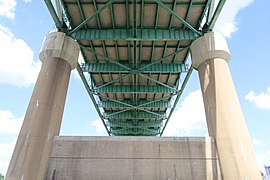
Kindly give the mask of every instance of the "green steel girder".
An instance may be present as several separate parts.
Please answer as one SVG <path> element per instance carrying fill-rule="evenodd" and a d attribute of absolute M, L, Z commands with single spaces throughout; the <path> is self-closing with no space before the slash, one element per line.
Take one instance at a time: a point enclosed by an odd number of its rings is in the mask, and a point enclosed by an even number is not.
<path fill-rule="evenodd" d="M 104 126 L 109 136 L 110 134 L 104 120 L 103 116 L 100 111 L 98 106 L 95 100 L 93 92 L 90 87 L 83 73 L 83 72 L 78 63 L 77 64 L 77 68 L 76 68 L 78 72 L 78 73 L 80 76 L 86 89 L 88 94 L 92 101 L 96 110 L 97 110 L 98 114 L 101 119 Z"/>
<path fill-rule="evenodd" d="M 173 11 L 167 6 L 159 0 L 155 0 L 156 3 L 163 8 L 168 12 L 173 15 L 176 19 L 183 23 L 185 26 L 186 27 L 193 31 L 195 33 L 199 35 L 199 36 L 203 34 L 201 32 L 197 30 L 193 27 L 186 21 L 180 17 Z"/>
<path fill-rule="evenodd" d="M 175 87 L 172 87 L 164 83 L 163 83 L 160 81 L 150 77 L 140 73 L 139 75 L 145 78 L 158 84 L 170 89 L 175 90 Z"/>
<path fill-rule="evenodd" d="M 63 26 L 63 20 L 59 14 L 60 10 L 56 12 L 51 0 L 44 0 L 48 8 L 58 30 L 63 32 L 77 40 L 81 47 L 83 57 L 86 64 L 78 65 L 77 69 L 89 95 L 109 135 L 149 135 L 153 136 L 162 134 L 178 102 L 192 71 L 186 63 L 188 49 L 191 43 L 205 32 L 211 31 L 217 19 L 226 0 L 218 0 L 218 5 L 214 10 L 213 5 L 213 0 L 188 0 L 190 1 L 176 0 L 169 1 L 163 0 L 108 0 L 104 1 L 96 0 L 87 1 L 77 0 L 73 1 L 61 0 L 62 4 L 63 14 L 65 15 L 68 28 Z M 150 5 L 156 9 L 152 24 L 145 22 L 146 11 L 145 5 Z M 118 18 L 115 11 L 119 5 L 124 9 L 125 21 L 120 23 L 115 20 Z M 200 11 L 199 22 L 195 27 L 188 22 L 193 22 L 194 18 L 190 18 L 193 12 L 197 7 Z M 160 18 L 163 9 L 170 14 L 170 18 L 167 24 L 162 24 Z M 169 76 L 173 75 L 178 78 L 175 86 L 168 85 L 169 81 L 169 77 L 164 83 L 165 78 L 164 74 Z M 145 57 L 144 51 L 144 47 L 151 48 L 151 52 L 149 59 L 143 59 Z M 185 56 L 184 64 L 173 64 L 179 61 L 177 53 L 182 53 L 180 57 Z M 112 23 L 104 23 L 103 18 L 100 13 L 105 10 L 108 16 L 106 19 Z M 147 79 L 147 87 L 141 84 L 139 76 L 142 76 Z M 90 82 L 87 81 L 82 71 L 89 72 L 91 77 Z M 187 72 L 183 83 L 180 82 L 180 73 Z M 157 51 L 161 51 L 161 59 L 155 59 Z M 173 25 L 174 20 L 181 22 L 184 26 Z M 172 59 L 171 64 L 163 64 L 168 57 Z M 121 50 L 127 51 L 127 56 L 121 56 Z M 93 9 L 92 14 L 87 13 L 89 8 Z M 185 10 L 179 14 L 179 7 Z M 104 58 L 107 62 L 101 65 L 97 62 L 104 62 Z M 96 23 L 88 23 L 95 18 Z M 114 112 L 112 108 L 120 108 Z M 201 23 L 206 19 L 205 26 Z M 115 51 L 115 57 L 110 51 Z M 89 64 L 86 62 L 95 62 L 95 64 Z M 155 85 L 150 86 L 152 80 Z M 152 108 L 159 108 L 159 112 Z M 154 101 L 145 101 L 150 98 Z M 122 84 L 116 86 L 115 82 Z M 120 57 L 126 57 L 125 61 Z M 81 17 L 74 17 L 75 14 Z M 94 72 L 96 76 L 91 76 Z M 131 77 L 123 80 L 127 76 Z M 173 47 L 173 53 L 167 54 L 172 51 Z M 161 43 L 157 41 L 166 41 Z M 158 92 L 160 96 L 156 96 Z M 148 95 L 154 95 L 154 97 Z"/>
<path fill-rule="evenodd" d="M 163 1 L 162 3 L 167 5 L 171 5 L 175 3 L 176 5 L 183 6 L 188 6 L 189 4 L 189 2 L 187 1 L 178 1 L 176 0 L 176 2 L 172 1 Z M 193 6 L 205 6 L 205 2 L 198 1 L 193 3 Z M 112 4 L 115 4 L 126 5 L 124 4 L 129 1 L 125 0 L 127 1 L 119 0 L 114 0 L 116 1 Z M 92 5 L 95 3 L 92 1 L 82 1 L 81 4 L 84 5 Z M 154 5 L 157 4 L 153 1 L 145 1 L 144 4 L 150 5 Z M 70 1 L 69 2 L 65 2 L 65 5 L 76 5 L 76 2 Z M 104 1 L 99 1 L 98 4 L 105 4 L 108 2 Z M 138 1 L 137 4 L 142 4 L 142 2 Z"/>
<path fill-rule="evenodd" d="M 144 128 L 146 129 L 136 128 L 123 128 L 118 129 L 111 129 L 110 132 L 114 135 L 122 135 L 120 136 L 127 135 L 148 135 L 155 136 L 159 134 L 160 134 L 160 129 L 150 129 Z"/>
<path fill-rule="evenodd" d="M 177 89 L 176 88 L 172 89 L 160 85 L 152 86 L 146 86 L 140 85 L 136 86 L 130 85 L 109 85 L 96 89 L 94 88 L 97 93 L 175 93 Z"/>
<path fill-rule="evenodd" d="M 172 29 L 168 30 L 162 29 L 137 29 L 137 34 L 135 38 L 133 35 L 133 30 L 131 29 L 107 29 L 103 30 L 93 29 L 81 29 L 69 35 L 71 35 L 74 39 L 79 40 L 117 40 L 138 41 L 162 41 L 175 40 L 173 41 L 182 40 L 194 40 L 200 36 L 194 32 L 190 30 L 178 30 Z"/>
<path fill-rule="evenodd" d="M 188 68 L 188 65 L 186 64 L 155 64 L 151 66 L 147 67 L 141 71 L 132 70 L 131 67 L 129 67 L 129 64 L 123 64 L 123 65 L 130 68 L 131 70 L 127 70 L 127 69 L 115 64 L 109 63 L 94 63 L 96 64 L 88 63 L 82 63 L 81 66 L 84 72 L 97 73 L 129 73 L 132 71 L 133 74 L 137 72 L 138 73 L 178 73 L 187 72 Z M 146 66 L 148 64 L 141 64 L 142 66 Z"/>
<path fill-rule="evenodd" d="M 164 126 L 161 132 L 160 136 L 162 136 L 163 133 L 172 114 L 174 110 L 175 109 L 178 102 L 179 101 L 185 87 L 193 71 L 193 67 L 190 67 L 190 68 L 186 76 L 182 85 L 181 86 L 180 90 L 177 91 L 177 96 L 174 103 L 173 107 L 172 107 Z"/>
<path fill-rule="evenodd" d="M 213 16 L 212 17 L 210 23 L 209 21 L 209 26 L 207 30 L 210 31 L 212 30 L 219 16 L 224 5 L 226 1 L 227 0 L 219 0 L 219 2 L 216 8 Z"/>
<path fill-rule="evenodd" d="M 121 82 L 121 80 L 125 77 L 132 75 L 130 74 L 125 74 L 121 75 L 121 76 L 117 78 L 112 80 L 112 79 L 108 82 L 99 86 L 96 86 L 95 90 L 96 88 L 96 90 L 105 86 L 111 85 L 112 84 L 116 82 Z"/>
<path fill-rule="evenodd" d="M 190 45 L 186 45 L 188 46 L 185 46 L 180 49 L 157 60 L 153 60 L 151 57 L 151 63 L 144 66 L 142 66 L 138 69 L 141 71 L 156 64 L 160 63 L 167 59 L 167 58 L 175 55 L 178 54 L 178 53 L 188 49 Z M 83 45 L 80 44 L 80 47 L 92 52 L 94 55 L 99 56 L 103 58 L 107 61 L 113 64 L 115 64 L 119 66 L 128 70 L 130 70 L 132 69 L 127 66 L 118 62 L 117 61 L 107 57 L 108 56 L 105 56 L 96 52 L 95 51 L 92 47 L 87 47 Z M 130 54 L 129 56 L 129 62 L 130 60 Z"/>
<path fill-rule="evenodd" d="M 101 12 L 109 6 L 115 1 L 113 0 L 108 1 L 104 6 L 102 6 L 99 10 L 95 11 L 96 12 L 92 14 L 81 23 L 69 32 L 68 33 L 69 35 L 72 34 L 84 26 L 92 19 L 99 15 L 100 11 Z"/>
<path fill-rule="evenodd" d="M 133 106 L 129 107 L 119 111 L 113 111 L 113 113 L 110 113 L 110 117 L 111 116 L 118 114 L 124 113 L 134 110 L 139 110 L 144 112 L 145 113 L 149 113 L 156 116 L 163 117 L 163 115 L 160 115 L 158 112 L 150 111 L 146 109 L 142 108 L 138 106 Z"/>
<path fill-rule="evenodd" d="M 52 3 L 51 0 L 44 0 L 46 5 L 47 5 L 47 7 L 54 21 L 57 28 L 60 29 L 61 29 L 61 21 L 58 16 L 55 10 L 55 8 L 54 8 Z"/>
<path fill-rule="evenodd" d="M 121 104 L 125 106 L 127 106 L 127 108 L 122 109 L 124 110 L 118 111 L 116 111 L 112 114 L 118 114 L 129 111 L 134 109 L 137 110 L 143 111 L 147 113 L 150 113 L 151 114 L 160 116 L 160 114 L 158 114 L 155 112 L 147 110 L 145 107 L 142 106 L 146 106 L 150 104 L 162 101 L 166 101 L 170 102 L 169 99 L 176 94 L 169 94 L 171 95 L 164 96 L 161 98 L 151 101 L 147 101 L 143 104 L 141 104 L 134 106 L 130 104 L 128 104 L 123 101 L 118 100 L 104 96 L 99 95 L 99 97 L 103 99 L 107 99 L 109 101 L 115 102 Z M 98 104 L 101 105 L 101 103 Z"/>
<path fill-rule="evenodd" d="M 144 69 L 148 68 L 156 64 L 158 64 L 162 62 L 169 57 L 173 56 L 179 53 L 180 52 L 181 52 L 189 48 L 190 45 L 184 47 L 180 49 L 179 49 L 176 51 L 172 53 L 162 57 L 163 58 L 161 58 L 157 60 L 153 60 L 151 57 L 151 63 L 144 66 L 142 66 L 138 69 L 141 71 L 144 71 Z"/>
<path fill-rule="evenodd" d="M 165 113 L 161 112 L 154 112 L 158 115 L 147 113 L 149 112 L 139 111 L 140 112 L 136 111 L 132 112 L 133 111 L 129 111 L 116 114 L 115 112 L 111 111 L 106 111 L 105 115 L 104 113 L 104 118 L 109 119 L 107 120 L 114 119 L 131 119 L 135 120 L 144 119 L 150 119 L 161 120 L 165 119 Z"/>
<path fill-rule="evenodd" d="M 131 70 L 132 69 L 127 66 L 122 64 L 117 61 L 107 57 L 108 56 L 105 56 L 96 52 L 93 48 L 94 47 L 86 47 L 82 45 L 80 45 L 80 47 L 86 49 L 91 52 L 96 56 L 99 56 L 103 58 L 107 61 L 111 63 L 119 66 L 127 70 Z"/>
<path fill-rule="evenodd" d="M 121 101 L 124 103 L 121 103 L 113 101 L 103 101 L 99 103 L 99 106 L 105 108 L 127 108 L 133 106 L 136 107 L 136 105 L 133 105 L 133 101 L 129 101 L 128 100 L 124 101 Z M 140 100 L 138 106 L 141 108 L 166 108 L 170 107 L 170 102 L 166 101 L 161 101 L 150 103 L 149 102 L 151 101 L 146 101 Z M 132 105 L 131 106 L 127 106 L 130 105 Z M 129 104 L 127 105 L 124 104 Z"/>
<path fill-rule="evenodd" d="M 147 128 L 151 127 L 158 128 L 162 127 L 162 121 L 153 121 L 149 122 L 141 121 L 109 121 L 105 124 L 108 126 L 112 128 L 120 128 L 118 127 L 125 128 Z"/>
<path fill-rule="evenodd" d="M 213 14 L 214 7 L 215 1 L 216 0 L 208 0 L 207 3 L 208 9 L 207 10 L 206 23 L 209 23 L 210 22 L 210 18 L 212 18 Z M 206 11 L 206 8 L 205 9 Z"/>
<path fill-rule="evenodd" d="M 205 3 L 205 7 L 203 11 L 200 16 L 199 21 L 199 23 L 198 23 L 196 28 L 198 29 L 202 29 L 204 27 L 201 27 L 205 25 L 201 23 L 205 20 L 206 22 L 207 20 L 207 16 L 210 14 L 207 12 L 209 8 L 212 1 L 215 1 L 213 0 L 207 0 L 206 5 Z"/>

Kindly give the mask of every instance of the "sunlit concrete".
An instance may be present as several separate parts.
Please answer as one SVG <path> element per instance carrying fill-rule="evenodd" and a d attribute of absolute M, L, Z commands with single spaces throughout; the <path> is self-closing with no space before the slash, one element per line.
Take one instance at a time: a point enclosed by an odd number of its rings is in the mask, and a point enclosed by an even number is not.
<path fill-rule="evenodd" d="M 192 138 L 178 137 L 127 137 L 111 136 L 113 137 L 56 137 L 54 141 L 52 154 L 46 180 L 69 180 L 78 179 L 82 180 L 97 179 L 138 180 L 177 180 L 216 180 L 221 179 L 215 145 L 213 139 L 208 137 L 202 138 L 197 137 Z"/>
<path fill-rule="evenodd" d="M 230 54 L 227 45 L 226 40 L 218 33 L 210 32 L 199 38 L 192 43 L 191 47 L 193 67 L 197 69 L 199 73 L 202 94 L 204 103 L 209 135 L 215 138 L 222 176 L 226 180 L 243 180 L 247 179 L 257 180 L 261 179 L 255 156 L 249 135 L 234 86 L 227 63 L 230 58 Z"/>
<path fill-rule="evenodd" d="M 8 180 L 42 180 L 44 177 L 50 156 L 54 136 L 59 135 L 60 128 L 64 107 L 71 70 L 76 66 L 79 52 L 79 46 L 73 39 L 60 32 L 49 33 L 44 42 L 40 55 L 42 63 L 42 67 L 35 86 L 18 138 L 7 173 L 6 178 Z"/>

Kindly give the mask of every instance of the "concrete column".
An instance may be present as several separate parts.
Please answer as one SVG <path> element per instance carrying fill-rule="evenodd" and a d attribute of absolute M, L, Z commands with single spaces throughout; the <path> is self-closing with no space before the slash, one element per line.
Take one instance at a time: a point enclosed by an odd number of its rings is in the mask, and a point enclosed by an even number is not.
<path fill-rule="evenodd" d="M 230 58 L 230 55 L 226 41 L 221 34 L 210 32 L 212 33 L 207 33 L 193 42 L 191 46 L 192 59 L 193 67 L 198 70 L 204 103 L 209 135 L 215 137 L 222 175 L 224 180 L 257 180 L 261 179 L 255 156 L 249 135 L 234 86 L 227 63 Z"/>
<path fill-rule="evenodd" d="M 53 32 L 47 36 L 43 44 L 40 55 L 40 59 L 42 62 L 42 67 L 35 86 L 24 120 L 13 154 L 6 177 L 7 180 L 42 180 L 44 177 L 51 153 L 53 138 L 59 134 L 62 118 L 66 96 L 71 70 L 76 68 L 79 51 L 79 46 L 75 40 L 60 32 Z"/>

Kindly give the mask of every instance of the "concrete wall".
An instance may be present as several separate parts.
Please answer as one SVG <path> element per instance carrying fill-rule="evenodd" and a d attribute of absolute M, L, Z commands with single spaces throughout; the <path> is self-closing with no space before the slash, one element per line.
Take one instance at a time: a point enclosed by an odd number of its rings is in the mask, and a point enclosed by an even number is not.
<path fill-rule="evenodd" d="M 173 180 L 196 180 L 212 179 L 216 180 L 221 178 L 214 140 L 208 137 L 204 138 L 199 138 L 143 137 L 55 137 L 54 141 L 53 150 L 47 173 L 46 180 L 63 180 L 61 179 L 69 180 L 74 179 L 78 180 L 99 179 L 121 179 L 125 180 L 132 179 L 138 180 L 145 179 L 149 180 L 151 179 L 156 180 L 160 179 Z"/>

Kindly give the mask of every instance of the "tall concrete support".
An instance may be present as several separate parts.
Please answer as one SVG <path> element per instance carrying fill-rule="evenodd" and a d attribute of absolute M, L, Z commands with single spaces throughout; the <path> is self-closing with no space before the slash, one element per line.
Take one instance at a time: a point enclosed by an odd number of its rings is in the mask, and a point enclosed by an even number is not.
<path fill-rule="evenodd" d="M 45 174 L 49 161 L 54 136 L 59 135 L 61 123 L 67 91 L 71 70 L 76 68 L 79 51 L 79 46 L 73 39 L 60 32 L 53 32 L 48 35 L 44 42 L 40 55 L 40 59 L 42 62 L 42 67 L 33 92 L 23 123 L 8 170 L 6 177 L 7 180 L 40 180 L 44 179 Z"/>
<path fill-rule="evenodd" d="M 226 41 L 221 34 L 210 32 L 212 33 L 207 33 L 193 42 L 191 48 L 193 67 L 198 70 L 204 103 L 209 135 L 215 138 L 222 176 L 224 180 L 248 179 L 257 180 L 261 179 L 248 131 L 244 119 L 240 105 L 229 70 L 227 62 L 230 58 L 230 54 L 227 45 Z"/>

